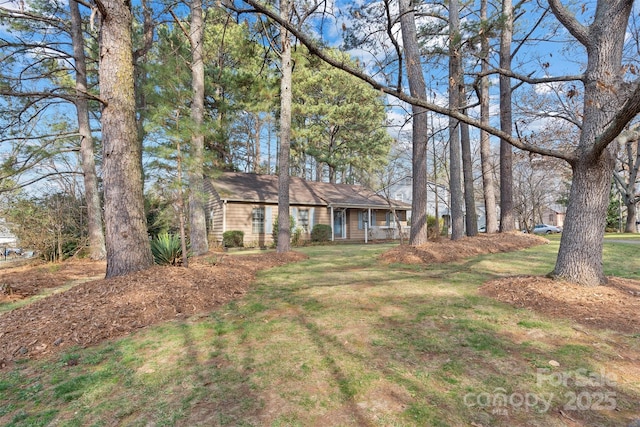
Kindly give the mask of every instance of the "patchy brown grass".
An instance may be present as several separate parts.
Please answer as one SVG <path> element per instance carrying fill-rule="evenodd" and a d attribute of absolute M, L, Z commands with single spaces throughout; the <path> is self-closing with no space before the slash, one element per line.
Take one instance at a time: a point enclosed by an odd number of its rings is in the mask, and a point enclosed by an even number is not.
<path fill-rule="evenodd" d="M 124 336 L 132 331 L 149 325 L 206 311 L 245 294 L 257 271 L 305 258 L 301 253 L 278 254 L 270 252 L 256 255 L 226 256 L 215 254 L 194 259 L 189 268 L 158 266 L 125 276 L 91 281 L 75 286 L 68 290 L 34 302 L 0 316 L 0 366 L 4 366 L 16 359 L 36 358 L 58 352 L 70 346 L 87 347 L 105 340 Z M 34 295 L 46 288 L 59 287 L 71 280 L 104 275 L 106 263 L 76 260 L 54 268 L 50 265 L 23 266 L 0 271 L 0 283 L 7 283 L 9 291 L 0 297 L 0 302 L 12 301 Z"/>

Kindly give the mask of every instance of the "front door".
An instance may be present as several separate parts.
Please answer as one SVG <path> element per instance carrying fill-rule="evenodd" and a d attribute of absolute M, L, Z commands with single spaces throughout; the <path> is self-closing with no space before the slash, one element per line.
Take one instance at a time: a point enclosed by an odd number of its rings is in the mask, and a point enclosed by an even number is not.
<path fill-rule="evenodd" d="M 341 210 L 339 211 L 334 211 L 334 238 L 346 238 L 345 216 L 345 212 Z"/>

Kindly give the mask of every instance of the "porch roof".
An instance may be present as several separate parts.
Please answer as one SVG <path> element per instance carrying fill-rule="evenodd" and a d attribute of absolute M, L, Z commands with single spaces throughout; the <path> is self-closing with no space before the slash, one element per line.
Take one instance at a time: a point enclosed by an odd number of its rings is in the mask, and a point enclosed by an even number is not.
<path fill-rule="evenodd" d="M 322 206 L 338 208 L 385 209 L 389 208 L 389 204 L 385 198 L 362 186 L 357 185 L 337 184 L 309 181 L 296 177 L 290 177 L 290 205 Z M 240 202 L 278 204 L 278 176 L 232 172 L 226 172 L 210 180 L 211 184 L 222 200 Z M 408 204 L 395 200 L 390 200 L 392 206 L 397 209 L 407 210 L 411 208 Z"/>

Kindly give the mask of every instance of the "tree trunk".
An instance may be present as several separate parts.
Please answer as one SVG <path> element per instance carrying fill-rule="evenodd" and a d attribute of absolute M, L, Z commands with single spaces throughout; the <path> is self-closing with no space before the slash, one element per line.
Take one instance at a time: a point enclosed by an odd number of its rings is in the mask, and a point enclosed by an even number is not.
<path fill-rule="evenodd" d="M 474 183 L 472 160 L 469 125 L 462 122 L 460 126 L 461 132 L 461 145 L 462 155 L 463 177 L 464 189 L 465 211 L 465 221 L 466 235 L 471 237 L 478 235 L 478 226 L 475 202 Z M 460 99 L 465 99 L 462 95 Z"/>
<path fill-rule="evenodd" d="M 625 143 L 624 150 L 625 154 L 624 159 L 619 159 L 623 166 L 620 170 L 614 171 L 614 182 L 618 190 L 622 196 L 622 200 L 627 210 L 627 214 L 625 228 L 625 233 L 637 233 L 636 217 L 637 218 L 636 206 L 640 197 L 636 193 L 636 184 L 640 167 L 640 140 L 630 140 Z"/>
<path fill-rule="evenodd" d="M 262 172 L 261 167 L 260 161 L 261 155 L 261 145 L 260 132 L 263 124 L 261 119 L 256 115 L 256 122 L 254 128 L 254 145 L 255 143 L 254 152 L 254 162 L 253 173 Z"/>
<path fill-rule="evenodd" d="M 103 179 L 104 187 L 107 260 L 107 277 L 122 275 L 148 268 L 154 264 L 147 232 L 142 189 L 141 148 L 137 140 L 131 31 L 132 25 L 132 16 L 129 4 L 112 0 L 101 2 L 102 18 L 99 73 L 100 85 L 100 97 L 105 103 L 101 118 L 103 143 Z"/>
<path fill-rule="evenodd" d="M 142 29 L 142 46 L 134 52 L 134 89 L 136 108 L 136 121 L 138 141 L 141 151 L 143 142 L 145 140 L 146 132 L 144 126 L 147 116 L 147 102 L 145 88 L 147 81 L 147 73 L 145 65 L 147 52 L 151 49 L 153 41 L 154 31 L 153 13 L 148 0 L 141 0 L 140 4 L 142 11 L 143 18 Z M 141 183 L 144 188 L 144 169 L 142 163 L 142 156 L 140 156 Z"/>
<path fill-rule="evenodd" d="M 613 169 L 613 162 L 607 150 L 596 162 L 579 162 L 573 169 L 573 178 L 557 261 L 552 275 L 561 278 L 584 285 L 591 286 L 606 283 L 602 265 L 602 253 L 607 211 L 611 185 L 611 176 Z"/>
<path fill-rule="evenodd" d="M 637 209 L 636 204 L 637 203 L 633 202 L 626 205 L 627 210 L 627 214 L 625 228 L 625 233 L 637 233 L 637 223 L 636 225 L 637 217 Z"/>
<path fill-rule="evenodd" d="M 76 84 L 77 96 L 75 103 L 77 112 L 79 133 L 81 137 L 80 152 L 87 208 L 89 251 L 89 257 L 93 260 L 103 260 L 106 256 L 105 238 L 103 230 L 102 211 L 98 188 L 98 182 L 95 165 L 94 143 L 90 126 L 88 101 L 86 97 L 87 89 L 87 80 L 86 59 L 84 49 L 84 40 L 82 30 L 82 22 L 78 3 L 74 0 L 69 1 L 72 29 L 71 33 L 73 46 L 76 75 Z"/>
<path fill-rule="evenodd" d="M 204 83 L 203 42 L 204 26 L 203 19 L 202 0 L 191 0 L 191 27 L 190 39 L 192 54 L 192 97 L 191 114 L 194 130 L 191 140 L 190 154 L 191 159 L 188 165 L 189 197 L 189 216 L 191 252 L 195 255 L 201 255 L 208 252 L 208 245 L 205 209 L 205 196 L 203 179 L 204 149 L 204 137 L 202 128 L 204 115 L 204 98 L 205 94 Z"/>
<path fill-rule="evenodd" d="M 515 229 L 514 204 L 513 199 L 513 157 L 511 145 L 505 140 L 501 138 L 500 145 L 500 232 L 511 231 Z M 502 9 L 503 25 L 500 38 L 500 67 L 505 70 L 511 70 L 511 45 L 513 34 L 513 9 L 511 0 L 503 0 Z M 500 93 L 500 126 L 502 131 L 510 135 L 512 134 L 512 108 L 511 81 L 510 77 L 501 74 L 499 79 Z"/>
<path fill-rule="evenodd" d="M 179 221 L 179 227 L 181 246 L 181 258 L 183 267 L 188 268 L 188 258 L 187 243 L 185 225 L 186 221 L 185 212 L 185 203 L 183 190 L 182 167 L 183 162 L 182 159 L 181 146 L 179 141 L 176 146 L 177 156 L 177 206 Z"/>
<path fill-rule="evenodd" d="M 277 253 L 283 253 L 290 251 L 290 231 L 289 174 L 292 101 L 292 62 L 291 39 L 289 32 L 281 26 L 281 67 L 282 71 L 281 84 L 281 106 L 280 129 L 280 145 L 278 177 L 278 230 Z M 280 0 L 280 14 L 284 19 L 288 20 L 290 16 L 290 5 L 289 0 Z"/>
<path fill-rule="evenodd" d="M 449 142 L 450 194 L 451 240 L 458 240 L 464 236 L 464 223 L 462 186 L 460 128 L 458 120 L 449 116 Z M 460 94 L 459 87 L 461 74 L 461 55 L 459 43 L 460 36 L 459 5 L 458 0 L 449 0 L 449 108 L 455 111 L 459 109 Z"/>
<path fill-rule="evenodd" d="M 602 251 L 607 211 L 614 165 L 614 158 L 607 148 L 610 142 L 605 145 L 598 143 L 604 132 L 619 114 L 625 113 L 632 118 L 637 112 L 637 105 L 633 112 L 621 109 L 629 95 L 623 89 L 622 57 L 626 28 L 633 2 L 629 0 L 598 1 L 595 16 L 590 27 L 584 27 L 556 0 L 549 0 L 554 14 L 587 49 L 588 61 L 583 80 L 584 91 L 583 121 L 575 158 L 572 163 L 573 177 L 562 237 L 556 265 L 552 275 L 582 285 L 591 286 L 606 283 L 603 271 L 603 256 Z"/>
<path fill-rule="evenodd" d="M 428 239 L 427 208 L 427 147 L 428 139 L 427 110 L 423 107 L 411 105 L 413 118 L 412 123 L 413 132 L 412 139 L 412 193 L 413 191 L 411 226 L 409 244 L 416 246 L 427 243 Z M 399 7 L 401 27 L 410 94 L 414 97 L 426 100 L 426 86 L 420 59 L 420 54 L 417 36 L 414 11 L 410 4 L 410 0 L 400 0 Z"/>
<path fill-rule="evenodd" d="M 491 147 L 489 133 L 481 129 L 480 134 L 480 150 L 484 200 L 486 221 L 485 226 L 487 233 L 494 233 L 498 231 L 498 224 L 495 193 L 495 184 L 493 176 L 493 169 L 491 163 Z M 490 113 L 489 80 L 488 73 L 489 67 L 488 58 L 490 46 L 489 47 L 488 31 L 483 31 L 481 38 L 481 53 L 482 59 L 481 70 L 483 74 L 480 83 L 480 119 L 482 123 L 488 126 L 490 122 Z M 481 0 L 481 21 L 486 23 L 487 17 L 487 0 Z"/>
<path fill-rule="evenodd" d="M 330 164 L 328 164 L 328 177 L 329 183 L 336 183 L 336 172 L 335 167 L 334 167 Z"/>

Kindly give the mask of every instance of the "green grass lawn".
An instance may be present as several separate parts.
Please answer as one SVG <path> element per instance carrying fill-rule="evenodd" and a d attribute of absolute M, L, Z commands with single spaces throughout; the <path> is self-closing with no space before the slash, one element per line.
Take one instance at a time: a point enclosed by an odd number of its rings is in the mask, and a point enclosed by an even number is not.
<path fill-rule="evenodd" d="M 147 328 L 127 338 L 89 349 L 70 351 L 52 360 L 23 362 L 13 370 L 0 372 L 0 424 L 8 426 L 199 426 L 329 426 L 469 426 L 502 426 L 627 425 L 633 417 L 640 418 L 640 385 L 619 373 L 636 366 L 640 350 L 640 336 L 590 329 L 527 310 L 514 308 L 479 295 L 476 289 L 489 279 L 517 274 L 544 274 L 552 270 L 559 239 L 549 244 L 513 253 L 480 256 L 457 263 L 425 266 L 381 265 L 376 258 L 391 245 L 348 245 L 302 248 L 309 260 L 262 272 L 250 294 L 212 313 Z M 605 273 L 640 279 L 640 260 L 626 243 L 605 243 Z M 628 353 L 636 356 L 635 362 L 628 361 Z"/>

